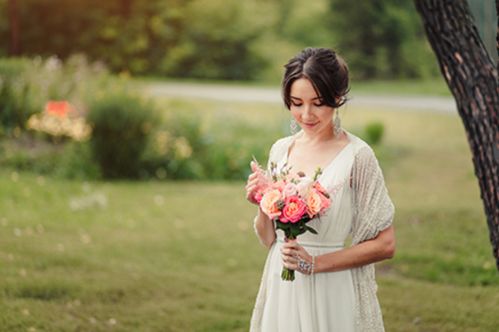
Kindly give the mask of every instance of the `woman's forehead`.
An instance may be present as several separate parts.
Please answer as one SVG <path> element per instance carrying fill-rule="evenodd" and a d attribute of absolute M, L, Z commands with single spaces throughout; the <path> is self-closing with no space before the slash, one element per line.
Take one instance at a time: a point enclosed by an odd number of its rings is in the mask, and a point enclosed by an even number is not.
<path fill-rule="evenodd" d="M 311 81 L 306 78 L 300 78 L 293 82 L 291 86 L 290 93 L 290 97 L 298 98 L 304 100 L 306 100 L 319 99 L 320 97 L 317 93 L 312 84 Z"/>

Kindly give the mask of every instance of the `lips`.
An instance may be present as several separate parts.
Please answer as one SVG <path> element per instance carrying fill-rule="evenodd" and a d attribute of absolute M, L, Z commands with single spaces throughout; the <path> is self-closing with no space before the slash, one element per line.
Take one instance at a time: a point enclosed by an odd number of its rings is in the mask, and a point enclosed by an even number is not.
<path fill-rule="evenodd" d="M 308 127 L 312 127 L 316 125 L 318 123 L 311 123 L 313 124 L 305 123 L 303 124 Z"/>

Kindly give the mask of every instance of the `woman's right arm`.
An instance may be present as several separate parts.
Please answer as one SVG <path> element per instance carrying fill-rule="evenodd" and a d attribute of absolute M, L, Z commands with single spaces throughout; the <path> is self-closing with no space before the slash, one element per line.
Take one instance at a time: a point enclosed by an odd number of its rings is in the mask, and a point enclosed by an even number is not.
<path fill-rule="evenodd" d="M 254 220 L 254 228 L 256 233 L 259 238 L 260 242 L 265 246 L 270 249 L 276 238 L 276 234 L 272 220 L 267 216 L 263 212 L 259 206 L 258 213 Z"/>

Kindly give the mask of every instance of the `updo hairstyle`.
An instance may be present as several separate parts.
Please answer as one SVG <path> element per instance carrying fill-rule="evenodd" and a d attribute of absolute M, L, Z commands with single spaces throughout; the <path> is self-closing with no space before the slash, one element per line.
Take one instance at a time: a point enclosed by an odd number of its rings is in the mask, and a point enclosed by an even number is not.
<path fill-rule="evenodd" d="M 343 105 L 347 100 L 346 96 L 349 91 L 348 67 L 345 61 L 331 49 L 323 48 L 306 48 L 290 60 L 285 66 L 285 71 L 282 83 L 282 94 L 284 102 L 289 111 L 291 103 L 290 93 L 291 87 L 294 81 L 301 78 L 307 78 L 312 84 L 318 96 L 321 97 L 323 103 L 333 108 L 337 108 Z"/>

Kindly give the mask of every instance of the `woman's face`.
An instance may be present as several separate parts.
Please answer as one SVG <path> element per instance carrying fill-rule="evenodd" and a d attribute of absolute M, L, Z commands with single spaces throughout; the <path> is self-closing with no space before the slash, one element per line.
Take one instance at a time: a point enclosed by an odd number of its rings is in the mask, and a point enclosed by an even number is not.
<path fill-rule="evenodd" d="M 330 130 L 332 131 L 333 126 L 332 121 L 332 116 L 335 109 L 324 104 L 321 98 L 316 93 L 311 82 L 305 78 L 300 78 L 292 83 L 290 91 L 290 97 L 291 101 L 290 108 L 291 113 L 297 123 L 307 134 L 312 135 L 325 131 Z"/>

